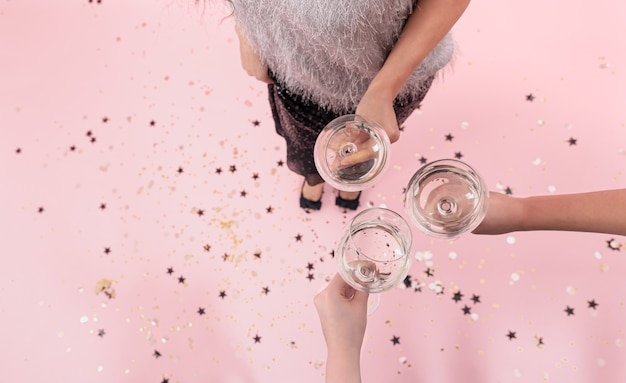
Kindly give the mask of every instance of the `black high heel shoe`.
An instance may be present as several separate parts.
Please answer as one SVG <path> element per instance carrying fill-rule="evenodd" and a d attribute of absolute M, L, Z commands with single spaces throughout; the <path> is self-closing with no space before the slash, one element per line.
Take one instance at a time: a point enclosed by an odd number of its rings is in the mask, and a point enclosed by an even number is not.
<path fill-rule="evenodd" d="M 304 197 L 303 192 L 304 187 L 306 183 L 306 180 L 302 183 L 301 192 L 299 203 L 302 209 L 319 210 L 321 209 L 321 196 L 319 200 L 315 201 L 310 200 Z"/>
<path fill-rule="evenodd" d="M 352 210 L 357 210 L 360 200 L 361 192 L 360 190 L 356 198 L 348 200 L 341 197 L 340 193 L 339 191 L 335 200 L 335 204 L 340 207 Z"/>

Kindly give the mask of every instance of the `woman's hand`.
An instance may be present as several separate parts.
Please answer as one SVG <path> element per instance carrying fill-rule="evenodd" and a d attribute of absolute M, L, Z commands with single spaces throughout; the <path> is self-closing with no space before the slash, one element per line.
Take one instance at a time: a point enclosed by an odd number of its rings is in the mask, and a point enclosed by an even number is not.
<path fill-rule="evenodd" d="M 375 87 L 370 86 L 362 98 L 358 105 L 355 113 L 363 117 L 368 121 L 374 122 L 381 126 L 385 131 L 391 143 L 397 142 L 400 137 L 400 132 L 395 111 L 393 107 L 394 96 L 392 97 L 386 97 L 379 94 Z"/>
<path fill-rule="evenodd" d="M 367 319 L 367 306 L 368 294 L 354 289 L 343 280 L 340 275 L 336 274 L 327 287 L 314 297 L 314 303 L 318 313 L 329 352 L 360 352 L 364 337 Z"/>
<path fill-rule="evenodd" d="M 271 83 L 273 82 L 268 73 L 268 65 L 262 61 L 256 52 L 250 46 L 247 38 L 240 29 L 236 25 L 235 29 L 239 40 L 240 50 L 240 56 L 242 67 L 249 75 L 260 81 L 267 83 Z"/>

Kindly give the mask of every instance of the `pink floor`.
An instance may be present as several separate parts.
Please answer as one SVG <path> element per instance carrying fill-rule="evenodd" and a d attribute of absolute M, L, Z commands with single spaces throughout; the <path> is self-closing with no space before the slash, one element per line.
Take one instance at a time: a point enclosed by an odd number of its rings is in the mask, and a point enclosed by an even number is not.
<path fill-rule="evenodd" d="M 326 349 L 311 298 L 336 271 L 331 252 L 343 226 L 353 215 L 333 206 L 334 191 L 326 189 L 322 211 L 308 214 L 296 207 L 300 179 L 285 167 L 284 141 L 274 133 L 264 87 L 241 72 L 231 19 L 221 22 L 223 8 L 196 9 L 192 1 L 112 0 L 38 2 L 36 0 L 0 1 L 0 237 L 4 255 L 0 270 L 1 380 L 8 382 L 183 382 L 323 382 Z M 491 190 L 522 196 L 626 187 L 626 2 L 613 0 L 508 2 L 490 0 L 473 2 L 455 29 L 460 54 L 443 79 L 434 85 L 421 111 L 410 118 L 399 142 L 393 145 L 392 164 L 382 183 L 364 193 L 362 207 L 383 205 L 402 213 L 402 189 L 424 157 L 429 161 L 458 154 L 481 171 Z M 497 236 L 467 235 L 452 243 L 430 239 L 416 231 L 410 284 L 384 294 L 379 309 L 370 318 L 362 355 L 365 382 L 626 382 L 626 252 L 625 238 L 598 234 L 536 232 Z"/>

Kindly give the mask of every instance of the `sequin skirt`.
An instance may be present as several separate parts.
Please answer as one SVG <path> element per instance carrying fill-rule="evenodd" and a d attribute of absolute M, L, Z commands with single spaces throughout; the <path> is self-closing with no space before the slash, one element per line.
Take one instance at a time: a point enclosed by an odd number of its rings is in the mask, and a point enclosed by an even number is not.
<path fill-rule="evenodd" d="M 276 82 L 268 85 L 269 101 L 277 133 L 285 139 L 287 155 L 286 161 L 290 170 L 304 177 L 309 185 L 314 185 L 324 182 L 315 166 L 313 154 L 315 143 L 319 134 L 329 122 L 341 115 L 325 109 L 303 99 L 298 95 L 289 91 L 283 86 Z M 419 93 L 405 100 L 395 100 L 394 107 L 399 127 L 410 116 L 413 111 L 419 108 L 433 81 L 434 75 L 425 82 Z M 344 114 L 353 114 L 353 111 Z"/>

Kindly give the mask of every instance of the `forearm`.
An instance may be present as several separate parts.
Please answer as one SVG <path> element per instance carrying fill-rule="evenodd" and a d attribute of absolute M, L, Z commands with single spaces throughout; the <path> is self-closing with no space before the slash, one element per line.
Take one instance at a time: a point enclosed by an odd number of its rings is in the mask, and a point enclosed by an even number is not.
<path fill-rule="evenodd" d="M 387 58 L 383 66 L 370 84 L 370 89 L 376 91 L 382 97 L 392 100 L 396 97 L 402 87 L 410 76 L 432 50 L 451 29 L 464 12 L 468 5 L 470 0 L 420 0 L 416 8 L 407 21 L 399 38 Z"/>
<path fill-rule="evenodd" d="M 335 351 L 329 348 L 326 367 L 326 383 L 361 383 L 360 360 L 360 350 L 344 351 Z"/>
<path fill-rule="evenodd" d="M 518 222 L 518 231 L 541 230 L 549 230 L 594 232 L 621 235 L 626 235 L 626 189 L 574 194 L 542 196 L 527 197 L 522 199 L 523 213 Z"/>

